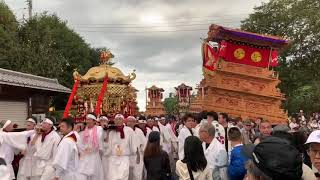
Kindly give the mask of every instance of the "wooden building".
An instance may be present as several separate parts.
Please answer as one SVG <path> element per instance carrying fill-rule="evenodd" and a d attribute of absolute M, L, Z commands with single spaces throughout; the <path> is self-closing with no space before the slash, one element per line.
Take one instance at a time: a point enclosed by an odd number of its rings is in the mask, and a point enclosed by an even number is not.
<path fill-rule="evenodd" d="M 147 88 L 148 95 L 147 93 L 147 101 L 146 110 L 145 114 L 148 116 L 158 116 L 165 115 L 165 112 L 163 103 L 162 98 L 163 100 L 163 95 L 164 89 L 156 87 L 157 86 L 153 86 L 149 88 Z"/>
<path fill-rule="evenodd" d="M 70 93 L 70 89 L 65 87 L 60 84 L 57 79 L 52 79 L 33 75 L 0 68 L 0 120 L 10 119 L 21 127 L 23 127 L 28 116 L 34 115 L 39 117 L 43 117 L 47 113 L 49 109 L 49 102 L 51 98 L 59 93 Z"/>

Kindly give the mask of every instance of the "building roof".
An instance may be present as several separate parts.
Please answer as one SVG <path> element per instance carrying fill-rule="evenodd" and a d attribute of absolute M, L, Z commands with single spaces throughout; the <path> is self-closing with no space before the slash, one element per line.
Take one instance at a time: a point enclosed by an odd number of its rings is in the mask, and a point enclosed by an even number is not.
<path fill-rule="evenodd" d="M 224 40 L 232 40 L 263 46 L 267 46 L 280 49 L 284 48 L 289 45 L 289 41 L 280 37 L 262 34 L 259 34 L 241 30 L 237 29 L 233 29 L 213 24 L 209 27 L 208 38 L 208 40 L 215 40 L 219 41 Z"/>
<path fill-rule="evenodd" d="M 188 89 L 192 90 L 192 87 L 186 85 L 186 84 L 183 83 L 178 86 L 174 88 L 177 90 L 180 89 Z"/>
<path fill-rule="evenodd" d="M 156 87 L 154 84 L 153 87 L 152 85 L 149 89 L 148 87 L 148 90 L 161 90 L 159 91 L 164 92 L 164 89 Z"/>
<path fill-rule="evenodd" d="M 42 90 L 57 92 L 70 93 L 71 91 L 70 89 L 65 87 L 59 83 L 57 79 L 52 79 L 43 77 L 15 71 L 0 68 L 0 84 L 15 86 L 23 87 Z"/>

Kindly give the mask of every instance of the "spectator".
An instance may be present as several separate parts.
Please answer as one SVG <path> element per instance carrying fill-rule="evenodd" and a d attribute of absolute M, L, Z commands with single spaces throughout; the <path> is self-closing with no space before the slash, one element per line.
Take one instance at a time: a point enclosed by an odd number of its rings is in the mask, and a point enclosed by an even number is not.
<path fill-rule="evenodd" d="M 249 148 L 245 148 L 243 152 L 248 155 L 251 160 L 249 160 L 246 166 L 247 172 L 247 178 L 251 180 L 300 180 L 302 176 L 302 159 L 298 151 L 286 141 L 276 137 L 267 137 L 257 145 L 255 147 L 247 146 Z"/>
<path fill-rule="evenodd" d="M 189 179 L 198 180 L 213 180 L 212 177 L 212 169 L 208 168 L 207 161 L 204 155 L 204 153 L 202 147 L 201 142 L 198 137 L 192 136 L 188 136 L 185 141 L 184 152 L 185 156 L 183 160 L 178 160 L 176 164 L 176 172 L 179 177 L 180 180 L 191 180 Z"/>
<path fill-rule="evenodd" d="M 144 154 L 144 162 L 147 173 L 147 180 L 163 180 L 170 179 L 171 177 L 170 161 L 167 153 L 161 149 L 160 144 L 160 133 L 156 131 L 153 131 L 149 134 L 148 141 Z"/>
<path fill-rule="evenodd" d="M 243 155 L 242 152 L 243 145 L 242 142 L 242 138 L 240 130 L 236 127 L 233 127 L 229 129 L 228 134 L 228 138 L 230 142 L 232 150 L 231 153 L 230 158 L 230 162 L 228 167 L 228 171 L 229 180 L 236 180 L 243 179 L 246 173 L 245 164 L 248 159 L 248 158 Z"/>
<path fill-rule="evenodd" d="M 225 132 L 224 128 L 220 123 L 219 125 L 218 118 L 218 114 L 216 112 L 212 111 L 207 113 L 207 123 L 212 124 L 215 128 L 215 136 L 218 140 L 220 143 L 225 144 Z M 205 123 L 204 121 L 203 125 Z"/>
<path fill-rule="evenodd" d="M 215 137 L 215 128 L 212 124 L 206 123 L 200 127 L 199 134 L 200 138 L 203 142 L 202 147 L 203 145 L 204 153 L 208 162 L 209 168 L 213 168 L 213 178 L 214 180 L 227 179 L 227 163 L 228 159 L 227 157 L 227 153 L 223 144 L 220 143 Z"/>
<path fill-rule="evenodd" d="M 259 129 L 260 135 L 255 139 L 254 144 L 258 144 L 259 143 L 265 138 L 269 136 L 271 136 L 272 131 L 272 127 L 270 122 L 267 120 L 262 120 L 260 124 Z"/>
<path fill-rule="evenodd" d="M 251 120 L 248 119 L 243 121 L 244 128 L 242 129 L 243 143 L 244 144 L 254 143 L 253 142 L 255 134 Z"/>
<path fill-rule="evenodd" d="M 291 117 L 291 121 L 289 125 L 289 126 L 292 132 L 293 131 L 298 131 L 299 127 L 299 124 L 297 122 L 295 117 Z"/>
<path fill-rule="evenodd" d="M 309 136 L 306 143 L 308 146 L 308 154 L 310 157 L 310 158 L 312 165 L 312 170 L 314 171 L 317 178 L 320 178 L 319 170 L 320 168 L 320 130 L 315 130 L 317 131 L 312 132 Z"/>
<path fill-rule="evenodd" d="M 191 114 L 186 114 L 183 118 L 184 126 L 180 131 L 178 138 L 178 152 L 179 158 L 180 160 L 184 159 L 184 145 L 185 139 L 189 136 L 194 136 L 195 134 L 195 132 L 193 128 L 195 123 L 195 120 L 193 115 Z"/>

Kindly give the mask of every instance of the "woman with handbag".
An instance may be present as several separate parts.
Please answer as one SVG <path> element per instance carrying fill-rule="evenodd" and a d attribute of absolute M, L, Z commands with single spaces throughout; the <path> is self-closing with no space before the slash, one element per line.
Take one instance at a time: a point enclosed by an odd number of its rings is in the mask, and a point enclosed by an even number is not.
<path fill-rule="evenodd" d="M 186 138 L 184 145 L 184 155 L 185 155 L 183 160 L 178 160 L 176 164 L 176 172 L 179 177 L 179 180 L 213 180 L 212 173 L 212 169 L 209 169 L 207 165 L 207 161 L 205 157 L 201 142 L 199 138 L 195 136 L 190 136 Z"/>

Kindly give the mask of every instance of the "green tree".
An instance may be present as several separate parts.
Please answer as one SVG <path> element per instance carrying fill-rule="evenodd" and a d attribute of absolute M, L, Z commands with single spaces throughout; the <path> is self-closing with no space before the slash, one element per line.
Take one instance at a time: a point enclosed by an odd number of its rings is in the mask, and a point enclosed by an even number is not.
<path fill-rule="evenodd" d="M 14 64 L 12 60 L 16 58 L 18 53 L 19 45 L 16 35 L 17 35 L 18 24 L 14 15 L 7 5 L 3 2 L 0 2 L 0 67 L 4 68 L 8 68 L 14 66 Z"/>
<path fill-rule="evenodd" d="M 320 23 L 320 1 L 308 0 L 272 0 L 268 3 L 264 3 L 260 6 L 255 8 L 254 13 L 249 15 L 249 17 L 242 22 L 241 28 L 250 31 L 262 34 L 268 34 L 281 36 L 290 40 L 291 42 L 290 46 L 280 55 L 280 66 L 275 69 L 280 73 L 280 78 L 282 82 L 278 87 L 287 95 L 287 100 L 285 106 L 290 112 L 294 112 L 298 109 L 302 108 L 300 103 L 296 103 L 301 100 L 299 93 L 304 92 L 305 88 L 311 86 L 311 89 L 316 89 L 315 85 L 320 76 Z M 303 107 L 311 109 L 304 109 L 307 111 L 320 111 L 314 106 Z M 313 98 L 319 98 L 318 96 L 312 95 Z M 315 91 L 308 91 L 311 93 L 315 93 Z M 303 102 L 306 104 L 312 102 Z M 320 99 L 315 99 L 319 101 Z"/>
<path fill-rule="evenodd" d="M 179 105 L 178 98 L 176 97 L 167 97 L 169 98 L 165 98 L 164 101 L 164 106 L 166 113 L 171 115 L 175 115 L 179 114 Z"/>

